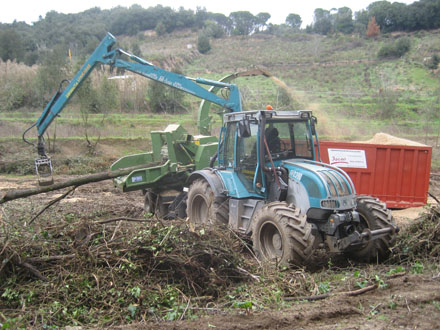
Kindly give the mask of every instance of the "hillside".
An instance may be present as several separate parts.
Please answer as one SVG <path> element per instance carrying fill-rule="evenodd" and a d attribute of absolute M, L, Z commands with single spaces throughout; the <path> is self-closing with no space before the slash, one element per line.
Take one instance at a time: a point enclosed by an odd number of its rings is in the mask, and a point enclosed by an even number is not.
<path fill-rule="evenodd" d="M 206 55 L 194 55 L 193 49 L 187 49 L 188 44 L 195 45 L 196 35 L 185 33 L 166 38 L 147 38 L 140 47 L 145 58 L 164 58 L 168 59 L 185 58 L 181 63 L 181 68 L 186 75 L 207 77 L 217 79 L 226 74 L 255 67 L 262 67 L 274 75 L 272 80 L 261 77 L 237 80 L 244 90 L 252 95 L 245 99 L 248 108 L 260 108 L 270 103 L 276 106 L 276 97 L 282 84 L 277 79 L 285 83 L 294 101 L 294 105 L 315 110 L 320 117 L 326 117 L 348 127 L 347 122 L 362 123 L 363 131 L 351 130 L 345 131 L 343 138 L 349 138 L 353 135 L 368 135 L 374 131 L 385 129 L 394 134 L 418 135 L 419 129 L 425 131 L 426 116 L 430 108 L 438 106 L 437 95 L 440 81 L 439 76 L 425 66 L 426 60 L 440 51 L 439 31 L 410 34 L 395 34 L 375 39 L 343 35 L 329 37 L 320 35 L 300 34 L 283 37 L 267 35 L 256 35 L 249 37 L 229 37 L 212 40 L 212 50 Z M 400 59 L 378 59 L 377 55 L 382 46 L 404 37 L 411 38 L 411 50 Z M 436 134 L 434 129 L 426 133 Z M 332 135 L 331 131 L 323 133 Z"/>
<path fill-rule="evenodd" d="M 426 65 L 440 52 L 439 31 L 411 33 L 394 33 L 371 39 L 354 35 L 340 35 L 328 36 L 298 33 L 281 36 L 258 34 L 251 36 L 230 36 L 211 40 L 211 50 L 204 56 L 197 51 L 197 33 L 186 29 L 159 37 L 149 31 L 135 37 L 118 37 L 118 46 L 128 50 L 134 42 L 139 45 L 141 56 L 169 70 L 177 68 L 187 76 L 217 79 L 234 72 L 260 67 L 271 74 L 270 78 L 261 76 L 240 78 L 234 81 L 241 90 L 245 109 L 262 109 L 269 103 L 276 109 L 312 109 L 318 118 L 319 133 L 323 139 L 344 140 L 366 140 L 379 131 L 419 141 L 434 146 L 438 146 L 440 127 L 438 94 L 440 75 Z M 51 137 L 55 133 L 58 139 L 73 139 L 82 140 L 86 131 L 89 136 L 111 139 L 139 139 L 147 141 L 140 146 L 127 149 L 124 143 L 120 151 L 107 156 L 114 159 L 128 152 L 145 150 L 145 143 L 149 146 L 149 129 L 162 129 L 169 123 L 180 123 L 191 132 L 196 133 L 196 113 L 200 99 L 184 95 L 186 113 L 151 116 L 146 91 L 152 83 L 141 77 L 135 77 L 136 89 L 132 83 L 110 85 L 112 92 L 108 90 L 108 83 L 102 81 L 113 73 L 96 70 L 92 76 L 91 93 L 105 98 L 110 93 L 114 94 L 116 104 L 102 113 L 89 113 L 85 123 L 80 111 L 81 103 L 75 98 L 50 130 Z M 1 82 L 8 81 L 13 90 L 3 89 L 3 95 L 25 98 L 39 93 L 38 88 L 28 90 L 38 78 L 41 66 L 28 67 L 8 62 L 0 65 Z M 0 112 L 0 124 L 5 127 L 0 134 L 1 139 L 20 138 L 24 129 L 37 120 L 45 103 L 38 107 Z M 380 49 L 401 39 L 410 39 L 410 50 L 400 58 L 380 59 L 377 55 Z M 73 75 L 74 70 L 72 64 L 65 74 L 52 83 L 57 87 L 59 80 Z M 438 152 L 434 147 L 433 167 L 439 167 Z M 46 92 L 45 100 L 53 93 Z M 20 158 L 18 153 L 12 159 Z"/>

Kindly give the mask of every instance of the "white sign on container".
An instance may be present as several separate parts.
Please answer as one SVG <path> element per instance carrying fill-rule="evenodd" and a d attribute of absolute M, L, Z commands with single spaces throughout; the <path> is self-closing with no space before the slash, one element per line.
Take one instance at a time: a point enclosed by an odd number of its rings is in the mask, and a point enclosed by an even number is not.
<path fill-rule="evenodd" d="M 340 149 L 333 149 L 329 148 L 328 150 L 330 166 L 331 165 L 339 167 L 358 168 L 367 168 L 367 163 L 366 159 L 365 150 Z"/>

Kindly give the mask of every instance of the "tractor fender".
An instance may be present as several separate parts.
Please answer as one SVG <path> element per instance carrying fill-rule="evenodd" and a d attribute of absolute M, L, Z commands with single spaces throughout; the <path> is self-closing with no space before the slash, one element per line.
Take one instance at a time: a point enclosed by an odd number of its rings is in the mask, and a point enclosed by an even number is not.
<path fill-rule="evenodd" d="M 225 197 L 225 190 L 223 182 L 221 178 L 217 173 L 217 170 L 209 168 L 205 169 L 192 172 L 185 183 L 185 187 L 189 187 L 193 182 L 199 179 L 203 179 L 208 182 L 213 192 L 215 197 Z"/>

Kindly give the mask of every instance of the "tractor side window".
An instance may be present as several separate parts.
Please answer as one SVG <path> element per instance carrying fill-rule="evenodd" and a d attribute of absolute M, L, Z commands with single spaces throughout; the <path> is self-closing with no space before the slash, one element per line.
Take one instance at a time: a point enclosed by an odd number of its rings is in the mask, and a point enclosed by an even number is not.
<path fill-rule="evenodd" d="M 228 168 L 233 168 L 234 166 L 234 159 L 235 143 L 237 127 L 237 123 L 232 123 L 228 126 L 226 140 L 225 153 L 226 157 L 225 158 L 225 166 Z"/>
<path fill-rule="evenodd" d="M 312 150 L 313 145 L 311 139 L 310 141 L 310 136 L 308 127 L 306 121 L 299 122 L 295 122 L 293 125 L 294 142 L 295 150 L 295 157 L 311 158 L 313 157 Z"/>
<path fill-rule="evenodd" d="M 257 142 L 258 124 L 252 123 L 250 125 L 251 131 L 251 135 L 248 137 L 240 137 L 239 139 L 238 150 L 238 156 L 240 160 L 240 161 L 247 160 L 251 159 L 254 163 L 253 163 L 255 166 L 257 159 L 257 146 L 256 144 Z"/>

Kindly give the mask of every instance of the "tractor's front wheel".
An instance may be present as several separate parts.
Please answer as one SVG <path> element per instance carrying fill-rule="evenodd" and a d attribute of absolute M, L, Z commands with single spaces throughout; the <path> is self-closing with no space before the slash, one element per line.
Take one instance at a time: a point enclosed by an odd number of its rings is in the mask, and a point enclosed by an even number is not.
<path fill-rule="evenodd" d="M 286 265 L 290 264 L 301 265 L 312 255 L 315 236 L 312 233 L 312 225 L 308 223 L 305 215 L 300 215 L 300 210 L 288 205 L 283 202 L 274 202 L 266 205 L 257 212 L 254 217 L 252 223 L 252 239 L 254 251 L 259 259 L 263 261 L 276 262 L 282 265 Z"/>
<path fill-rule="evenodd" d="M 364 229 L 374 230 L 392 227 L 396 228 L 396 225 L 390 210 L 386 208 L 386 204 L 371 196 L 360 195 L 356 197 L 357 206 L 356 210 L 360 216 L 360 224 L 357 229 L 360 234 Z M 382 236 L 357 247 L 350 247 L 347 253 L 351 258 L 368 262 L 387 259 L 391 251 L 390 249 L 393 245 L 395 243 L 397 234 L 394 232 Z"/>
<path fill-rule="evenodd" d="M 229 208 L 228 199 L 221 197 L 215 197 L 213 191 L 208 182 L 202 179 L 200 179 L 193 182 L 190 187 L 188 192 L 187 207 L 187 214 L 191 223 L 198 225 L 227 224 L 229 217 Z"/>

